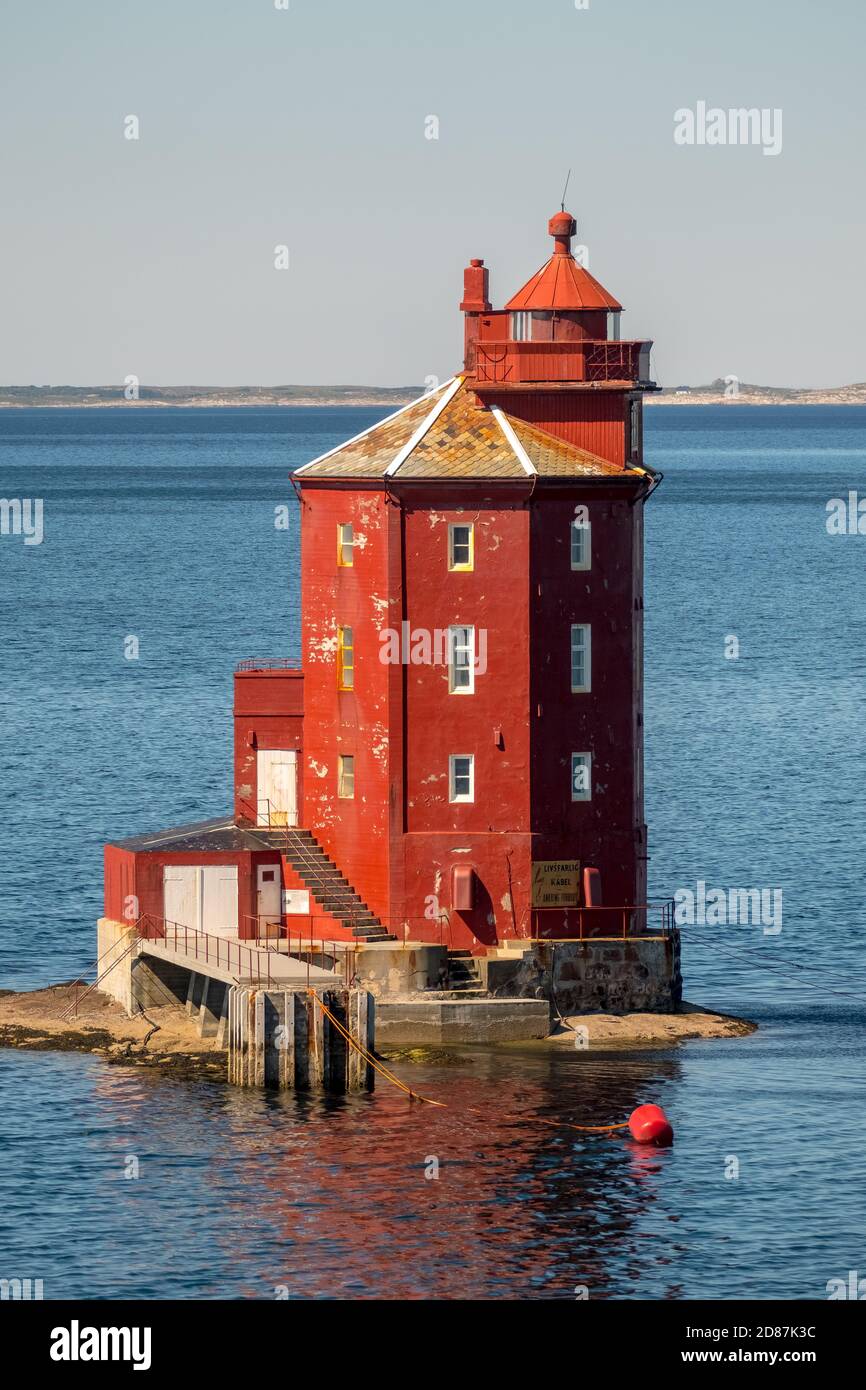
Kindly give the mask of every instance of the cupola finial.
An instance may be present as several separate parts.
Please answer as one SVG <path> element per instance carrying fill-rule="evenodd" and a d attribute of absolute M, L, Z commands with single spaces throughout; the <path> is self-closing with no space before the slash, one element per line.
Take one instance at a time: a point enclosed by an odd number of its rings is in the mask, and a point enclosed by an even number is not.
<path fill-rule="evenodd" d="M 548 229 L 549 233 L 555 240 L 554 254 L 565 255 L 571 255 L 571 240 L 576 233 L 577 227 L 576 221 L 572 215 L 564 209 L 549 219 Z"/>

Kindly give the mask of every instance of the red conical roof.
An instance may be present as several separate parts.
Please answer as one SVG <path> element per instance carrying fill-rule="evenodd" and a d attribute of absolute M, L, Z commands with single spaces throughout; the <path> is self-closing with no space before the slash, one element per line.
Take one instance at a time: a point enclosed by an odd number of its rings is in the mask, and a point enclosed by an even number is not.
<path fill-rule="evenodd" d="M 570 213 L 562 211 L 550 219 L 548 231 L 555 239 L 554 254 L 540 269 L 505 305 L 505 309 L 514 311 L 589 310 L 621 311 L 622 307 L 587 270 L 577 263 L 571 253 L 571 240 L 576 231 L 576 222 Z"/>

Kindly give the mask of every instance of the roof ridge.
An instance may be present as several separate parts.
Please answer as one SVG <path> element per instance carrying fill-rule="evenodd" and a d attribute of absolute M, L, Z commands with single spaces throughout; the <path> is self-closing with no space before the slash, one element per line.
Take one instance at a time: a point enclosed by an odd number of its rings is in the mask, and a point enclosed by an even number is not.
<path fill-rule="evenodd" d="M 393 477 L 427 433 L 437 418 L 441 414 L 463 385 L 464 377 L 458 373 L 446 386 L 441 397 L 410 438 L 401 448 L 384 472 L 384 477 Z"/>
<path fill-rule="evenodd" d="M 452 378 L 432 391 L 425 392 L 420 396 L 402 406 L 397 410 L 377 421 L 362 431 L 337 445 L 333 448 L 314 458 L 293 471 L 292 476 L 300 474 L 340 452 L 348 446 L 357 442 L 381 427 L 389 423 L 419 404 L 426 399 L 435 397 L 438 392 L 444 392 L 456 378 Z"/>
<path fill-rule="evenodd" d="M 534 290 L 548 268 L 554 257 L 550 256 L 518 291 L 511 298 L 504 306 L 507 311 L 513 299 L 516 299 L 518 296 Z"/>
<path fill-rule="evenodd" d="M 497 405 L 491 405 L 490 409 L 496 421 L 522 467 L 528 476 L 537 477 L 537 471 L 528 456 L 508 416 Z"/>

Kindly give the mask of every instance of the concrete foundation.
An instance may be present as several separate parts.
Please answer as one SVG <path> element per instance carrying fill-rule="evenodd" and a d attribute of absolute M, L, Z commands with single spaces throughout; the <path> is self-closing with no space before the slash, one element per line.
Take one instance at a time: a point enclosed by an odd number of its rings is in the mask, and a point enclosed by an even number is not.
<path fill-rule="evenodd" d="M 682 1002 L 679 932 L 675 931 L 669 936 L 590 939 L 555 943 L 536 942 L 526 952 L 504 951 L 491 953 L 477 961 L 484 986 L 493 998 L 542 998 L 554 1002 L 563 1015 L 592 1013 L 675 1012 Z"/>
<path fill-rule="evenodd" d="M 321 1089 L 338 1092 L 372 1089 L 374 1071 L 356 1049 L 350 1046 L 306 990 L 298 989 L 256 989 L 235 985 L 228 988 L 228 1080 L 237 1086 L 285 1089 Z M 357 989 L 317 990 L 318 996 L 341 1023 L 369 1052 L 375 1043 L 375 1005 L 366 991 Z"/>
<path fill-rule="evenodd" d="M 354 989 L 316 982 L 321 997 L 336 999 L 335 1014 L 350 1017 L 349 1030 L 372 1049 L 375 998 L 376 1033 L 381 1046 L 491 1043 L 547 1037 L 556 1014 L 674 1013 L 680 1007 L 682 991 L 679 932 L 667 936 L 608 938 L 512 945 L 473 959 L 487 997 L 444 996 L 435 991 L 440 965 L 447 955 L 445 946 L 388 942 L 358 948 L 353 961 L 362 987 Z M 368 1067 L 314 1005 L 300 984 L 271 984 L 266 989 L 190 969 L 154 950 L 154 943 L 136 943 L 135 933 L 121 924 L 104 918 L 99 922 L 100 988 L 119 1001 L 130 1014 L 161 1004 L 179 1003 L 198 1021 L 200 1034 L 229 1047 L 229 1078 L 239 1085 L 362 1090 L 369 1084 Z M 310 966 L 343 971 L 344 961 L 319 951 Z M 285 967 L 304 973 L 306 964 L 285 960 Z"/>
<path fill-rule="evenodd" d="M 139 952 L 139 940 L 137 932 L 131 927 L 108 918 L 100 918 L 97 924 L 97 949 L 99 976 L 99 989 L 117 1001 L 130 1016 L 139 1010 L 133 1000 L 132 979 L 132 964 Z"/>
<path fill-rule="evenodd" d="M 363 987 L 377 998 L 410 995 L 436 986 L 440 965 L 447 957 L 447 947 L 417 943 L 384 942 L 364 947 L 357 953 L 355 967 Z"/>
<path fill-rule="evenodd" d="M 420 999 L 396 999 L 390 997 L 376 1004 L 377 1036 L 379 1046 L 400 1045 L 436 1045 L 515 1041 L 548 1037 L 550 1030 L 550 1009 L 545 999 L 468 999 L 464 1000 Z"/>

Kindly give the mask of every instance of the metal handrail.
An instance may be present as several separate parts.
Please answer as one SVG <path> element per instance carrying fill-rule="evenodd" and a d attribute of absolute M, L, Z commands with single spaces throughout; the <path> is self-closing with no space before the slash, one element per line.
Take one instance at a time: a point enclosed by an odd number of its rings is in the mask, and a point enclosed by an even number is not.
<path fill-rule="evenodd" d="M 303 828 L 275 820 L 273 816 L 286 814 L 275 809 L 269 798 L 263 797 L 256 800 L 255 819 L 258 823 L 259 807 L 265 806 L 268 822 L 267 829 L 284 830 L 284 847 L 281 851 L 287 859 L 292 857 L 299 858 L 304 869 L 309 871 L 309 886 L 315 898 L 317 887 L 324 889 L 330 883 L 331 871 L 322 868 L 318 858 L 305 849 L 302 837 L 292 840 L 292 834 Z M 357 906 L 357 901 L 362 901 L 356 891 L 347 882 L 346 889 L 334 889 L 330 896 L 347 899 L 347 907 L 334 912 L 327 911 L 328 916 L 357 925 L 368 915 L 379 921 L 377 915 L 366 904 L 362 904 L 363 910 Z M 339 877 L 343 877 L 337 865 L 328 858 L 328 864 Z M 252 810 L 252 801 L 246 800 L 240 804 Z"/>
<path fill-rule="evenodd" d="M 551 937 L 540 935 L 531 939 L 565 941 L 588 938 L 585 929 L 587 915 L 591 920 L 591 925 L 608 925 L 600 920 L 606 914 L 611 914 L 608 920 L 613 925 L 618 915 L 623 930 L 600 934 L 621 939 L 644 936 L 670 937 L 674 928 L 674 899 L 667 899 L 662 901 L 640 904 L 600 906 L 573 906 L 533 907 L 530 912 L 535 915 L 546 913 L 577 915 L 578 936 Z M 640 913 L 644 913 L 644 930 L 629 929 L 631 921 Z M 658 927 L 650 927 L 649 913 L 658 914 Z"/>
<path fill-rule="evenodd" d="M 652 340 L 598 339 L 569 340 L 559 339 L 539 339 L 519 340 L 504 339 L 477 339 L 470 346 L 468 365 L 482 384 L 513 380 L 519 381 L 540 379 L 586 381 L 638 380 L 641 354 L 652 348 Z M 526 375 L 530 359 L 551 364 L 544 369 L 546 376 Z M 512 368 L 517 370 L 517 377 L 512 377 Z"/>
<path fill-rule="evenodd" d="M 278 658 L 247 658 L 237 663 L 234 670 L 238 673 L 277 670 L 289 670 L 294 671 L 302 669 L 302 658 L 280 657 Z"/>
<path fill-rule="evenodd" d="M 167 949 L 173 949 L 178 953 L 217 967 L 223 966 L 229 973 L 233 973 L 233 957 L 237 964 L 237 978 L 243 974 L 242 965 L 246 957 L 250 967 L 245 977 L 271 984 L 270 952 L 254 947 L 245 946 L 239 941 L 202 932 L 195 928 L 147 913 L 143 915 L 135 925 L 140 937 L 145 940 L 162 941 Z M 260 961 L 264 957 L 267 969 L 262 974 Z M 183 932 L 183 946 L 179 944 Z"/>
<path fill-rule="evenodd" d="M 98 968 L 100 961 L 104 960 L 106 956 L 116 949 L 120 942 L 116 942 L 99 956 L 95 964 L 97 969 L 96 978 L 88 986 L 84 993 L 79 995 L 77 988 L 73 1003 L 62 1012 L 61 1019 L 65 1020 L 78 1013 L 80 1002 L 96 989 L 106 976 L 138 946 L 138 941 L 134 937 L 113 961 L 101 973 Z M 85 982 L 81 977 L 71 983 L 73 987 Z M 129 930 L 134 931 L 139 923 L 130 924 Z"/>
<path fill-rule="evenodd" d="M 100 974 L 99 969 L 100 964 L 112 951 L 116 950 L 119 943 L 116 941 L 105 949 L 94 961 L 89 963 L 83 970 L 81 975 L 69 983 L 69 988 L 79 985 L 85 984 L 87 976 L 91 970 L 96 970 L 97 976 Z M 135 926 L 135 922 L 128 922 L 127 927 L 128 932 L 134 930 Z"/>

